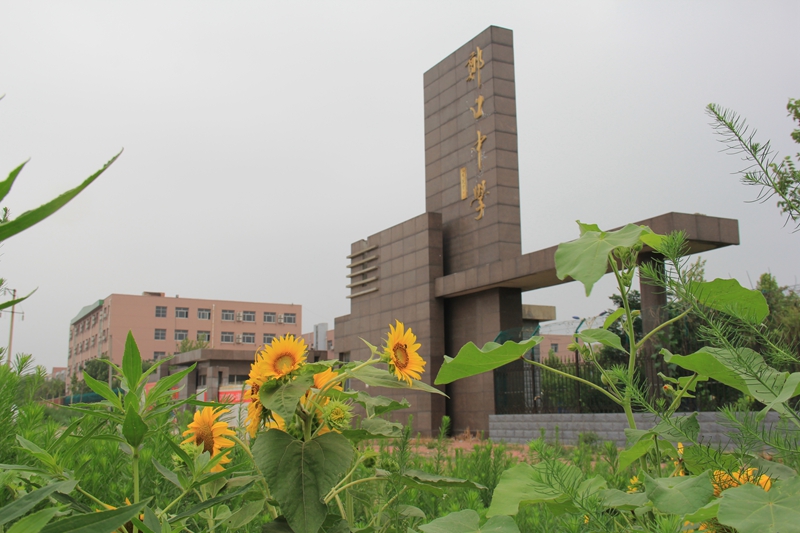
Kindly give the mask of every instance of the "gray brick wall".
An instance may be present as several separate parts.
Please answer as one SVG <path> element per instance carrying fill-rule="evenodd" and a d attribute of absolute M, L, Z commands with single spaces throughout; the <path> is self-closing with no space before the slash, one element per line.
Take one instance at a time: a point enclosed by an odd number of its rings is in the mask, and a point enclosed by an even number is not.
<path fill-rule="evenodd" d="M 608 440 L 615 441 L 620 448 L 626 444 L 624 430 L 628 425 L 624 413 L 606 413 L 604 414 L 547 414 L 489 415 L 489 437 L 494 440 L 515 443 L 526 443 L 541 436 L 543 431 L 547 442 L 554 442 L 557 428 L 561 444 L 577 445 L 580 433 L 594 432 L 604 441 Z M 729 429 L 720 424 L 720 414 L 716 412 L 699 412 L 698 416 L 701 440 L 726 447 L 730 442 Z M 635 414 L 634 417 L 638 428 L 647 429 L 654 426 L 653 416 L 646 414 Z M 777 413 L 771 411 L 766 418 L 768 423 L 775 423 L 778 419 Z"/>

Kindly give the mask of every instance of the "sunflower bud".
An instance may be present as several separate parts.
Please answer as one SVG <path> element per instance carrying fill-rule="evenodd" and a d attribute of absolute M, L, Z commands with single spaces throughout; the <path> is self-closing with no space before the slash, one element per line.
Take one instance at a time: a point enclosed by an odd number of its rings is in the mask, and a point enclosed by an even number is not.
<path fill-rule="evenodd" d="M 574 343 L 570 343 L 567 347 L 567 350 L 572 352 L 577 351 L 579 350 L 580 346 L 578 343 L 572 342 Z"/>
<path fill-rule="evenodd" d="M 337 400 L 335 400 L 328 403 L 323 410 L 323 419 L 325 423 L 330 429 L 338 431 L 349 428 L 350 420 L 352 417 L 352 408 L 347 404 Z"/>

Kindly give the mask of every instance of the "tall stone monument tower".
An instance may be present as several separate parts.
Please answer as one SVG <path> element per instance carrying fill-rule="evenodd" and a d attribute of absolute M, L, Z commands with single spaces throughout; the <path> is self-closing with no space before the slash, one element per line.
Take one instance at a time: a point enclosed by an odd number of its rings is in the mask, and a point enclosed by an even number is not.
<path fill-rule="evenodd" d="M 335 319 L 335 346 L 341 360 L 365 360 L 370 354 L 360 337 L 375 343 L 385 337 L 389 324 L 398 319 L 413 329 L 422 347 L 419 354 L 427 361 L 423 381 L 432 384 L 446 354 L 454 355 L 469 340 L 481 346 L 502 332 L 522 326 L 521 292 L 567 282 L 556 277 L 553 247 L 521 255 L 520 207 L 513 39 L 512 31 L 492 25 L 424 74 L 426 213 L 353 243 L 348 258 L 351 313 Z M 379 394 L 410 400 L 415 430 L 429 436 L 436 432 L 444 413 L 452 417 L 453 431 L 488 431 L 488 417 L 495 412 L 495 383 L 491 372 L 448 384 L 445 397 L 409 390 L 384 388 Z M 640 222 L 663 234 L 678 229 L 686 230 L 692 252 L 738 243 L 738 224 L 735 220 L 676 213 L 671 213 Z M 652 288 L 643 285 L 643 302 L 653 294 Z"/>

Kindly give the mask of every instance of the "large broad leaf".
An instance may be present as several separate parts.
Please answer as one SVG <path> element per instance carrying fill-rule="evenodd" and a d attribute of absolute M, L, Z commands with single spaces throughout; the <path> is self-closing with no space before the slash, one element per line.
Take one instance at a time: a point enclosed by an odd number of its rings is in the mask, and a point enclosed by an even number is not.
<path fill-rule="evenodd" d="M 61 208 L 90 184 L 112 164 L 119 156 L 120 152 L 105 164 L 103 168 L 92 175 L 77 187 L 64 193 L 53 200 L 33 210 L 25 212 L 15 219 L 0 224 L 0 242 L 5 240 L 18 233 L 30 227 L 51 215 Z M 7 187 L 10 188 L 10 182 Z M 17 173 L 20 171 L 15 169 Z"/>
<path fill-rule="evenodd" d="M 290 382 L 271 389 L 262 386 L 259 392 L 259 397 L 262 404 L 265 408 L 272 410 L 279 414 L 287 423 L 292 420 L 301 397 L 303 397 L 313 384 L 313 374 L 307 374 L 298 376 Z"/>
<path fill-rule="evenodd" d="M 542 341 L 543 337 L 535 336 L 527 340 L 519 343 L 512 341 L 507 341 L 502 345 L 492 342 L 486 343 L 481 350 L 474 343 L 469 342 L 461 348 L 455 358 L 450 358 L 446 356 L 443 364 L 435 380 L 436 385 L 448 384 L 460 379 L 493 370 L 518 359 L 522 358 L 524 354 Z"/>
<path fill-rule="evenodd" d="M 681 515 L 693 513 L 711 501 L 714 496 L 714 490 L 710 477 L 707 472 L 697 476 L 658 478 L 652 478 L 646 475 L 645 482 L 646 495 L 661 512 Z"/>
<path fill-rule="evenodd" d="M 642 492 L 629 493 L 614 489 L 608 489 L 601 492 L 602 501 L 604 506 L 611 508 L 615 508 L 619 510 L 633 510 L 643 506 L 648 502 L 648 498 L 646 494 Z"/>
<path fill-rule="evenodd" d="M 146 393 L 145 406 L 146 407 L 157 404 L 159 399 L 166 395 L 172 395 L 171 389 L 177 385 L 184 377 L 195 369 L 196 362 L 189 367 L 174 374 L 162 378 L 157 381 L 155 386 Z"/>
<path fill-rule="evenodd" d="M 584 231 L 578 240 L 560 244 L 555 254 L 555 261 L 558 278 L 562 280 L 568 277 L 581 282 L 585 286 L 586 296 L 590 295 L 593 285 L 605 275 L 609 269 L 609 254 L 617 247 L 630 247 L 640 242 L 640 236 L 645 232 L 651 233 L 649 229 L 636 225 L 630 224 L 619 230 L 607 232 L 591 230 Z M 590 227 L 583 224 L 582 229 Z"/>
<path fill-rule="evenodd" d="M 693 513 L 685 515 L 684 519 L 691 523 L 701 523 L 716 518 L 718 512 L 720 499 L 713 499 L 713 500 Z"/>
<path fill-rule="evenodd" d="M 503 472 L 499 482 L 494 491 L 492 501 L 486 516 L 508 515 L 512 516 L 518 514 L 520 505 L 532 503 L 561 503 L 569 499 L 561 489 L 555 487 L 566 484 L 577 487 L 582 477 L 582 473 L 577 467 L 556 462 L 548 464 L 542 462 L 533 467 L 525 463 L 521 463 Z M 558 469 L 554 476 L 553 469 Z"/>
<path fill-rule="evenodd" d="M 418 526 L 419 529 L 425 533 L 519 533 L 519 529 L 513 519 L 508 516 L 496 516 L 491 518 L 482 526 L 479 525 L 481 519 L 476 511 L 469 509 L 464 511 L 455 512 L 433 521 L 427 524 Z"/>
<path fill-rule="evenodd" d="M 731 279 L 716 279 L 710 282 L 694 282 L 689 284 L 688 288 L 692 295 L 704 306 L 721 311 L 753 324 L 760 324 L 769 313 L 769 307 L 763 294 L 758 290 L 751 290 L 741 287 L 737 280 Z"/>
<path fill-rule="evenodd" d="M 269 481 L 273 496 L 278 502 L 292 530 L 296 533 L 317 533 L 327 516 L 327 507 L 322 500 L 327 494 L 342 478 L 350 467 L 354 453 L 352 445 L 345 437 L 336 433 L 328 433 L 315 438 L 308 442 L 302 442 L 279 430 L 273 429 L 261 433 L 253 446 L 253 452 L 256 463 Z"/>
<path fill-rule="evenodd" d="M 800 478 L 796 477 L 775 484 L 769 491 L 765 491 L 759 486 L 749 483 L 723 491 L 717 516 L 720 523 L 734 528 L 741 533 L 780 533 L 797 531 L 800 527 Z"/>
<path fill-rule="evenodd" d="M 405 471 L 399 475 L 398 480 L 410 487 L 438 494 L 442 493 L 441 489 L 448 488 L 461 488 L 486 490 L 485 486 L 468 480 L 437 475 L 414 469 Z"/>
<path fill-rule="evenodd" d="M 359 428 L 355 429 L 346 429 L 341 432 L 344 436 L 354 442 L 370 439 L 393 438 L 397 438 L 402 436 L 402 424 L 392 422 L 379 418 L 368 418 L 362 420 Z"/>
<path fill-rule="evenodd" d="M 123 375 L 128 386 L 128 391 L 134 391 L 138 386 L 140 378 L 142 374 L 142 362 L 139 350 L 131 331 L 129 331 L 126 340 L 123 356 L 122 367 Z"/>
<path fill-rule="evenodd" d="M 359 369 L 350 371 L 350 375 L 370 386 L 385 387 L 392 388 L 421 390 L 426 392 L 438 394 L 446 396 L 443 392 L 421 381 L 414 379 L 411 380 L 411 387 L 406 382 L 398 380 L 396 376 L 387 370 L 377 368 L 373 366 L 367 366 Z"/>
<path fill-rule="evenodd" d="M 640 440 L 630 447 L 619 453 L 619 468 L 622 470 L 626 469 L 634 462 L 649 452 L 655 444 L 654 440 L 651 438 L 646 438 Z"/>
<path fill-rule="evenodd" d="M 41 533 L 108 533 L 114 531 L 122 526 L 133 518 L 139 515 L 146 503 L 145 501 L 136 504 L 102 512 L 92 513 L 73 516 L 51 523 L 41 530 Z"/>
<path fill-rule="evenodd" d="M 599 343 L 604 345 L 621 351 L 625 351 L 618 335 L 605 329 L 587 329 L 577 334 L 577 337 L 584 341 L 586 344 Z"/>
<path fill-rule="evenodd" d="M 749 348 L 739 348 L 735 351 L 718 348 L 705 347 L 697 352 L 684 356 L 665 353 L 664 358 L 667 363 L 674 364 L 703 376 L 707 376 L 753 397 L 767 406 L 759 415 L 764 416 L 767 410 L 773 409 L 781 413 L 787 413 L 786 401 L 800 394 L 800 373 L 781 372 L 767 365 L 762 356 Z"/>
<path fill-rule="evenodd" d="M 56 491 L 64 493 L 68 493 L 72 491 L 78 482 L 74 480 L 72 481 L 65 481 L 52 484 L 33 491 L 23 496 L 9 504 L 0 508 L 0 526 L 22 516 L 35 507 L 40 502 L 47 498 Z"/>
<path fill-rule="evenodd" d="M 358 403 L 365 407 L 368 417 L 378 416 L 395 410 L 404 409 L 410 407 L 409 403 L 405 398 L 399 401 L 382 396 L 371 396 L 360 391 L 358 391 L 354 399 Z"/>

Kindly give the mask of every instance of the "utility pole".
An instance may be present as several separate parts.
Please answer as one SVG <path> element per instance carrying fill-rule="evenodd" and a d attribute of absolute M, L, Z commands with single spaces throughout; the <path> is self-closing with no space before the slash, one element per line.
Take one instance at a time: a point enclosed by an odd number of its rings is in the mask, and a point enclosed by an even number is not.
<path fill-rule="evenodd" d="M 7 358 L 7 366 L 10 367 L 12 355 L 13 331 L 15 312 L 15 304 L 12 306 L 10 324 L 10 330 L 8 347 Z M 13 289 L 12 294 L 12 300 L 16 300 L 16 289 Z"/>

